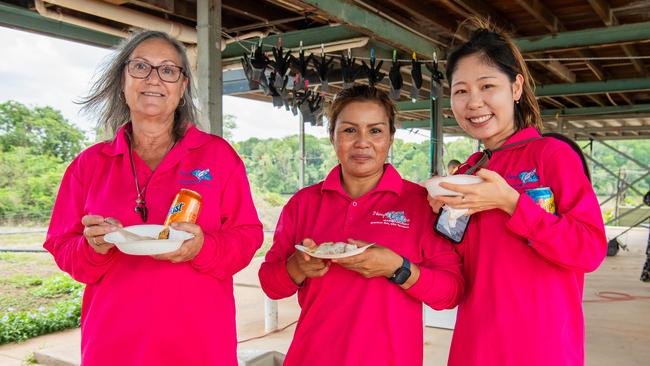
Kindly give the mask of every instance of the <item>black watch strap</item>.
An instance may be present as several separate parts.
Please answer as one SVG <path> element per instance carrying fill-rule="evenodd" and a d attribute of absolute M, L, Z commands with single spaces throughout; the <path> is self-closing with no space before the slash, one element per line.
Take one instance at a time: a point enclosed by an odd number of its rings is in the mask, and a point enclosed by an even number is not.
<path fill-rule="evenodd" d="M 402 266 L 397 269 L 388 280 L 396 284 L 401 285 L 405 283 L 411 275 L 411 265 L 410 261 L 406 258 L 402 256 L 403 260 Z"/>

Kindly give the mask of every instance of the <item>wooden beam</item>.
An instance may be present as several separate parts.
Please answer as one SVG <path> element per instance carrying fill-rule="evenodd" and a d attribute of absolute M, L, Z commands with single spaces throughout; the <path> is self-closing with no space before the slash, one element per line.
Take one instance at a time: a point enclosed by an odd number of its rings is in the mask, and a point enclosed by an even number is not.
<path fill-rule="evenodd" d="M 328 15 L 337 21 L 348 24 L 352 27 L 370 36 L 378 39 L 399 49 L 418 52 L 421 56 L 430 57 L 435 51 L 440 54 L 440 50 L 432 44 L 432 39 L 423 36 L 416 30 L 407 29 L 406 26 L 397 24 L 382 17 L 381 14 L 375 14 L 358 6 L 342 0 L 301 0 L 307 4 L 312 5 Z"/>
<path fill-rule="evenodd" d="M 617 18 L 611 10 L 609 4 L 603 0 L 587 0 L 594 11 L 607 27 L 616 26 L 620 24 Z M 647 72 L 643 64 L 639 59 L 634 58 L 640 55 L 632 45 L 620 45 L 624 52 L 629 58 L 636 71 L 643 76 L 647 76 Z"/>
<path fill-rule="evenodd" d="M 612 12 L 611 12 L 609 4 L 603 0 L 586 0 L 591 6 L 594 11 L 598 16 L 605 24 L 605 25 L 610 26 L 614 25 L 614 20 L 615 18 Z"/>
<path fill-rule="evenodd" d="M 462 41 L 466 41 L 469 37 L 465 29 L 458 29 L 457 25 L 452 21 L 445 19 L 430 16 L 432 10 L 428 7 L 424 6 L 422 2 L 414 0 L 402 0 L 393 2 L 393 5 L 404 11 L 412 17 L 424 21 L 432 26 L 452 35 L 454 37 Z"/>
<path fill-rule="evenodd" d="M 567 31 L 567 30 L 557 17 L 539 0 L 514 0 L 545 26 L 550 31 L 555 33 Z M 601 67 L 593 62 L 594 61 L 585 61 L 585 62 L 589 68 L 596 76 L 600 80 L 606 79 L 607 74 Z M 586 58 L 593 58 L 594 56 L 593 52 L 586 50 L 578 50 L 577 52 L 580 56 Z"/>
<path fill-rule="evenodd" d="M 472 16 L 473 15 L 461 6 L 459 6 L 457 1 L 447 0 L 439 0 L 439 2 L 443 4 L 445 7 L 458 15 L 463 18 L 468 18 Z"/>
<path fill-rule="evenodd" d="M 540 62 L 541 65 L 551 71 L 560 78 L 564 81 L 571 83 L 576 83 L 576 75 L 559 61 L 553 60 L 549 61 Z"/>
<path fill-rule="evenodd" d="M 547 29 L 554 33 L 556 33 L 562 30 L 559 19 L 539 0 L 514 0 L 538 21 L 544 25 Z"/>
<path fill-rule="evenodd" d="M 588 95 L 586 96 L 597 104 L 602 107 L 605 105 L 597 96 L 593 95 Z"/>
<path fill-rule="evenodd" d="M 617 93 L 618 96 L 625 101 L 628 105 L 632 105 L 634 104 L 632 100 L 624 94 L 622 93 Z"/>

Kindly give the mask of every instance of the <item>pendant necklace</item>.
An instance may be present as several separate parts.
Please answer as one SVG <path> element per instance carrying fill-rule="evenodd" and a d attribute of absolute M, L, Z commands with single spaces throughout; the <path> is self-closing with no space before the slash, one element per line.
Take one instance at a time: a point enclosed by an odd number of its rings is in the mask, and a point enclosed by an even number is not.
<path fill-rule="evenodd" d="M 176 143 L 175 141 L 172 143 L 167 151 L 163 156 L 159 164 L 154 168 L 149 176 L 146 181 L 143 188 L 141 190 L 139 183 L 133 157 L 133 142 L 129 133 L 126 133 L 127 138 L 129 143 L 129 151 L 130 163 L 134 179 L 137 196 L 135 203 L 134 211 L 139 214 L 143 222 L 147 223 L 148 213 L 146 202 L 146 191 L 149 183 L 156 170 L 160 165 L 164 159 L 167 154 L 172 150 Z"/>

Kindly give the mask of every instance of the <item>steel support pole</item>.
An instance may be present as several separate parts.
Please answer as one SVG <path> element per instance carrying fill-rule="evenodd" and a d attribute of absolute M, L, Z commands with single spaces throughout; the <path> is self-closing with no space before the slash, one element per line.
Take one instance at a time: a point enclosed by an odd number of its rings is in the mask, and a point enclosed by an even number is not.
<path fill-rule="evenodd" d="M 221 52 L 221 0 L 197 0 L 197 39 L 198 45 L 197 80 L 200 118 L 197 125 L 203 130 L 223 137 L 222 103 L 223 89 L 223 82 Z"/>
<path fill-rule="evenodd" d="M 430 110 L 430 175 L 445 175 L 446 172 L 443 166 L 443 146 L 444 138 L 443 134 L 442 101 L 443 94 L 441 85 L 432 78 L 431 87 Z"/>
<path fill-rule="evenodd" d="M 300 132 L 299 135 L 299 152 L 300 156 L 299 158 L 300 162 L 299 169 L 299 188 L 301 189 L 305 187 L 305 126 L 303 118 L 302 113 L 299 113 Z"/>

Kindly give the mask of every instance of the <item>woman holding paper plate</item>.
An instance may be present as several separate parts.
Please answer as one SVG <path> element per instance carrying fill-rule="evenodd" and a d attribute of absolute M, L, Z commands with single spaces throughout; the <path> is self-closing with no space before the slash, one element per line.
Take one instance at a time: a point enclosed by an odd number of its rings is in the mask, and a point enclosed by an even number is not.
<path fill-rule="evenodd" d="M 565 142 L 540 135 L 542 123 L 530 76 L 522 56 L 510 38 L 484 23 L 478 22 L 478 28 L 467 41 L 448 56 L 446 73 L 451 90 L 451 107 L 460 127 L 469 135 L 481 141 L 488 150 L 472 155 L 455 174 L 475 174 L 484 180 L 480 183 L 465 185 L 441 183 L 441 187 L 457 192 L 458 196 L 438 196 L 429 198 L 435 213 L 443 203 L 455 209 L 467 209 L 471 216 L 464 237 L 456 247 L 462 258 L 467 290 L 460 304 L 449 357 L 449 365 L 584 365 L 584 323 L 581 303 L 585 273 L 596 269 L 605 256 L 607 244 L 599 205 L 578 154 Z"/>
<path fill-rule="evenodd" d="M 273 245 L 259 271 L 262 288 L 269 297 L 276 299 L 288 297 L 296 293 L 302 309 L 293 340 L 285 360 L 285 365 L 374 365 L 421 365 L 423 358 L 422 302 L 436 309 L 453 308 L 464 290 L 458 257 L 450 244 L 436 237 L 432 229 L 434 217 L 427 205 L 426 192 L 422 187 L 401 178 L 393 166 L 385 163 L 395 130 L 395 109 L 387 94 L 373 87 L 359 85 L 339 92 L 329 110 L 329 134 L 340 164 L 331 171 L 324 181 L 301 190 L 293 196 L 284 208 L 277 224 Z M 326 255 L 337 248 L 344 252 L 337 256 Z M 363 248 L 347 252 L 350 248 L 336 242 Z M 296 244 L 302 244 L 308 253 L 296 250 Z"/>
<path fill-rule="evenodd" d="M 263 241 L 262 227 L 254 207 L 243 163 L 226 141 L 198 130 L 193 123 L 196 113 L 193 103 L 190 66 L 182 44 L 164 33 L 147 31 L 135 35 L 120 46 L 104 68 L 84 104 L 87 109 L 98 112 L 100 130 L 112 136 L 110 140 L 90 147 L 75 158 L 66 171 L 58 193 L 44 247 L 51 252 L 60 268 L 85 285 L 81 319 L 81 350 L 83 365 L 237 365 L 234 303 L 232 276 L 248 264 Z M 163 224 L 175 195 L 183 188 L 199 193 L 203 203 L 196 223 L 173 223 L 172 229 L 188 232 L 193 237 L 184 241 L 178 250 L 153 256 L 126 255 L 107 241 L 108 235 L 122 225 Z"/>

